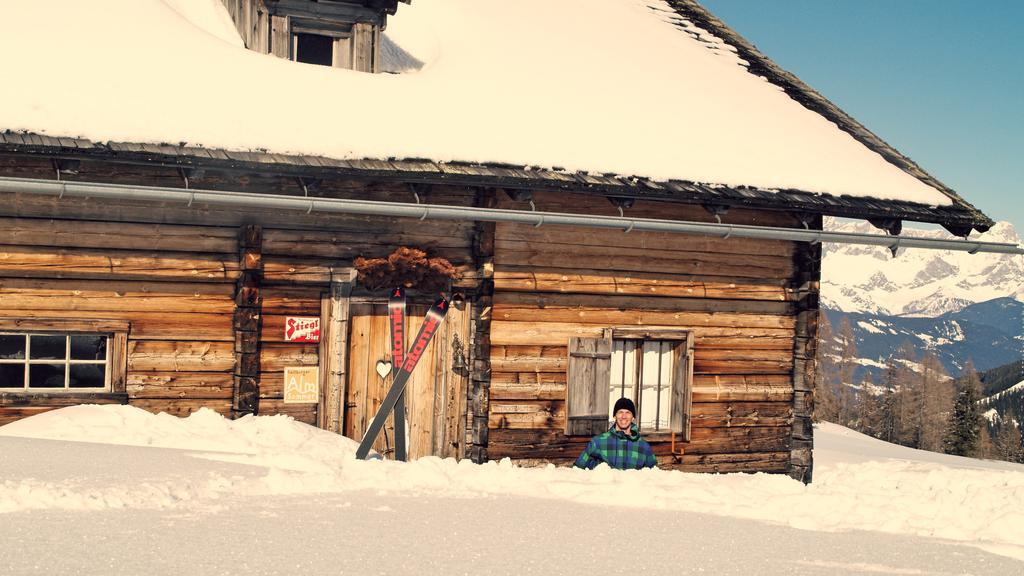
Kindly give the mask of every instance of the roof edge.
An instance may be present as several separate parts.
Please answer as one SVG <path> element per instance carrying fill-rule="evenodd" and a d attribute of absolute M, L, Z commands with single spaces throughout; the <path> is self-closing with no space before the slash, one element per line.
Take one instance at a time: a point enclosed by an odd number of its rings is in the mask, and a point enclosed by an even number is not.
<path fill-rule="evenodd" d="M 694 0 L 664 0 L 679 15 L 716 36 L 736 49 L 740 57 L 748 62 L 750 73 L 763 76 L 770 82 L 780 87 L 793 99 L 808 109 L 835 123 L 839 128 L 870 149 L 880 155 L 887 161 L 942 193 L 973 215 L 976 221 L 975 228 L 982 232 L 994 225 L 994 221 L 971 204 L 950 188 L 929 174 L 909 158 L 901 153 L 792 73 L 780 67 L 752 44 Z"/>
<path fill-rule="evenodd" d="M 934 206 L 904 201 L 831 195 L 792 189 L 770 189 L 742 186 L 733 187 L 679 180 L 659 181 L 625 175 L 584 173 L 504 164 L 443 163 L 422 159 L 346 159 L 270 153 L 263 151 L 235 151 L 176 144 L 158 144 L 119 142 L 98 143 L 83 139 L 27 133 L 0 132 L 0 156 L 21 155 L 52 160 L 68 159 L 180 169 L 209 169 L 242 172 L 261 172 L 290 177 L 374 179 L 414 183 L 464 185 L 518 190 L 531 189 L 588 193 L 601 196 L 703 205 L 713 210 L 729 207 L 846 217 L 893 224 L 900 220 L 941 224 L 956 235 L 965 236 L 973 227 L 984 233 L 991 226 L 977 221 L 977 214 L 956 203 L 949 206 Z"/>

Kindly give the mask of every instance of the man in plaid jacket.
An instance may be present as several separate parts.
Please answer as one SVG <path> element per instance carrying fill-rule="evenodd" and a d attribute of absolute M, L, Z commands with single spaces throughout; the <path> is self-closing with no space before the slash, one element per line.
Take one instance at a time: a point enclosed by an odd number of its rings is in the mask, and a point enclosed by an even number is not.
<path fill-rule="evenodd" d="M 608 431 L 599 434 L 591 439 L 586 448 L 573 465 L 585 469 L 592 469 L 603 462 L 611 467 L 619 470 L 650 468 L 656 467 L 656 460 L 650 445 L 640 437 L 639 430 L 634 422 L 636 410 L 634 402 L 627 398 L 620 398 L 615 404 L 613 410 L 615 421 Z"/>

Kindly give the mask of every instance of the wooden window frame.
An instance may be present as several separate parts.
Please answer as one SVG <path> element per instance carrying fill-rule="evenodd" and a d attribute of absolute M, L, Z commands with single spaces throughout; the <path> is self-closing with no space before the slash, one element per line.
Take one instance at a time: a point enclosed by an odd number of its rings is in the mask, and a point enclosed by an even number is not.
<path fill-rule="evenodd" d="M 352 23 L 316 22 L 292 18 L 289 31 L 290 60 L 298 62 L 298 40 L 300 34 L 320 36 L 331 39 L 333 43 L 331 67 L 347 69 L 352 69 L 352 45 L 354 33 Z"/>
<path fill-rule="evenodd" d="M 671 441 L 675 432 L 675 441 L 688 442 L 690 438 L 692 406 L 693 372 L 693 331 L 682 329 L 631 327 L 614 327 L 603 330 L 602 338 L 570 338 L 567 378 L 566 436 L 592 435 L 607 430 L 610 411 L 609 386 L 611 382 L 610 364 L 615 341 L 668 341 L 679 342 L 674 348 L 672 390 L 670 395 L 673 403 L 668 430 L 653 432 L 641 432 L 644 438 L 653 441 Z"/>
<path fill-rule="evenodd" d="M 131 324 L 124 320 L 50 318 L 0 318 L 0 332 L 23 334 L 56 335 L 103 334 L 108 337 L 106 366 L 107 380 L 105 388 L 60 389 L 0 388 L 0 405 L 24 405 L 69 404 L 77 401 L 114 401 L 127 402 L 126 384 L 127 368 L 127 339 Z M 68 363 L 69 359 L 65 358 L 62 363 Z"/>

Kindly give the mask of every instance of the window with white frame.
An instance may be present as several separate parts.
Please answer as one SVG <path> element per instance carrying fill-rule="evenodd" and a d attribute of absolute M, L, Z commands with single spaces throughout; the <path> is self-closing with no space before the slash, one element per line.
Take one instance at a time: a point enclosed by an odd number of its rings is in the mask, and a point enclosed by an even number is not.
<path fill-rule="evenodd" d="M 0 389 L 8 392 L 19 391 L 66 392 L 70 391 L 93 392 L 109 390 L 111 381 L 111 346 L 112 334 L 100 333 L 71 333 L 9 332 L 0 332 Z"/>
<path fill-rule="evenodd" d="M 619 398 L 630 398 L 637 408 L 636 423 L 644 433 L 666 431 L 670 427 L 673 375 L 675 347 L 679 345 L 679 341 L 630 339 L 613 340 L 609 389 L 609 406 L 613 407 Z M 609 410 L 609 422 L 615 418 Z"/>
<path fill-rule="evenodd" d="M 684 441 L 689 440 L 693 365 L 693 335 L 687 330 L 631 328 L 611 328 L 605 330 L 602 338 L 570 338 L 568 354 L 566 424 L 566 435 L 591 435 L 607 430 L 614 416 L 610 411 L 621 396 L 631 399 L 637 407 L 636 423 L 644 435 L 674 437 Z"/>

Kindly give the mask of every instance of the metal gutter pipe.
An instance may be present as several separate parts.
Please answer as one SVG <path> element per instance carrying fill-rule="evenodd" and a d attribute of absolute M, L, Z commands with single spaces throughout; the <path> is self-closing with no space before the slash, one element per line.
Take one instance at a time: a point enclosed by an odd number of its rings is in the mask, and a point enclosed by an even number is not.
<path fill-rule="evenodd" d="M 410 218 L 504 222 L 539 226 L 558 225 L 609 229 L 622 232 L 645 231 L 697 234 L 724 238 L 735 237 L 820 243 L 860 244 L 886 247 L 894 251 L 900 248 L 913 248 L 1013 254 L 1024 254 L 1024 249 L 1014 244 L 963 240 L 918 238 L 717 223 L 709 223 L 515 210 L 343 199 L 306 197 L 174 188 L 0 177 L 0 192 L 46 195 L 51 196 L 182 203 L 190 206 L 197 204 L 295 211 L 308 214 L 314 212 L 341 213 Z"/>

